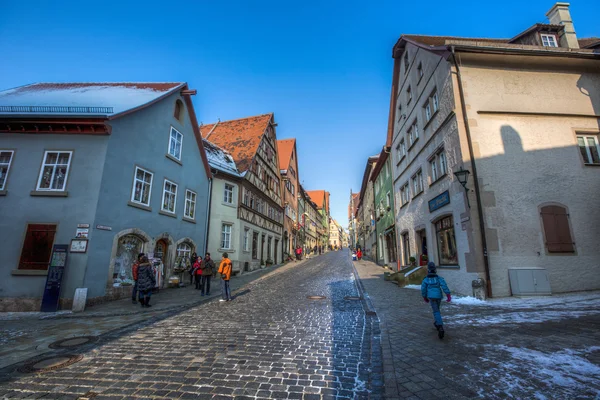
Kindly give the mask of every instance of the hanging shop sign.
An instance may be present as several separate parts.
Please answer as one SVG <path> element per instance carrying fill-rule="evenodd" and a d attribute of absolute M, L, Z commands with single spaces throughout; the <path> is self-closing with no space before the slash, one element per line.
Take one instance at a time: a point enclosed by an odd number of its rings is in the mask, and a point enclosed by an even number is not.
<path fill-rule="evenodd" d="M 428 202 L 429 207 L 429 211 L 432 212 L 450 203 L 449 192 L 445 191 Z"/>

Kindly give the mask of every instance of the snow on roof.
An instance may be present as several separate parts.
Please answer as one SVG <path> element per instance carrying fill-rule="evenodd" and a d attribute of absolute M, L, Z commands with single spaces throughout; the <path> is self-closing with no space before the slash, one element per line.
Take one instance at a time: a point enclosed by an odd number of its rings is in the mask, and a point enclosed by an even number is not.
<path fill-rule="evenodd" d="M 205 151 L 210 167 L 232 175 L 242 177 L 243 175 L 239 172 L 237 168 L 234 160 L 230 153 L 216 145 L 205 139 L 202 139 Z"/>
<path fill-rule="evenodd" d="M 176 82 L 172 83 L 37 83 L 6 90 L 0 92 L 0 115 L 23 115 L 36 116 L 63 115 L 80 116 L 85 115 L 114 116 L 129 110 L 146 105 L 184 86 L 185 83 Z"/>

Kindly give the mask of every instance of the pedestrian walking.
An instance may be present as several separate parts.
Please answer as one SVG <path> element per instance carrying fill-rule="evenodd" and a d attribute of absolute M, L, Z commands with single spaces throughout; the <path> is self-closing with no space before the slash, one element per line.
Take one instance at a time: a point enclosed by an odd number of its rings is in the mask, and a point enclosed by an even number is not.
<path fill-rule="evenodd" d="M 140 300 L 142 307 L 152 307 L 149 303 L 152 292 L 152 290 L 156 285 L 156 279 L 154 273 L 153 268 L 148 259 L 144 254 L 141 258 L 140 263 L 138 269 L 138 285 Z"/>
<path fill-rule="evenodd" d="M 301 260 L 302 254 L 302 248 L 299 246 L 298 246 L 295 251 L 296 257 L 297 260 Z"/>
<path fill-rule="evenodd" d="M 444 279 L 436 274 L 436 266 L 434 262 L 429 262 L 427 266 L 428 270 L 428 275 L 423 280 L 421 286 L 421 293 L 425 302 L 431 305 L 434 318 L 434 325 L 438 332 L 438 336 L 441 340 L 444 336 L 443 322 L 440 309 L 441 304 L 441 300 L 443 296 L 442 292 L 446 294 L 447 302 L 451 302 L 451 293 Z"/>
<path fill-rule="evenodd" d="M 195 288 L 196 290 L 200 290 L 201 286 L 202 268 L 202 259 L 198 257 L 197 257 L 195 263 L 194 261 L 193 269 L 193 273 L 195 280 Z"/>
<path fill-rule="evenodd" d="M 359 247 L 356 253 L 357 259 L 360 261 L 362 258 L 362 252 L 360 248 Z"/>
<path fill-rule="evenodd" d="M 132 264 L 132 277 L 134 281 L 134 284 L 132 290 L 132 304 L 136 304 L 138 300 L 138 270 L 141 258 L 146 254 L 142 253 L 139 253 L 137 260 Z M 141 303 L 141 298 L 140 301 Z"/>
<path fill-rule="evenodd" d="M 231 295 L 230 288 L 230 280 L 232 269 L 232 261 L 228 258 L 228 254 L 226 252 L 222 254 L 222 259 L 218 271 L 221 276 L 222 298 L 220 300 L 221 302 L 226 301 L 232 301 Z"/>
<path fill-rule="evenodd" d="M 194 265 L 198 258 L 197 253 L 194 252 L 190 257 L 190 267 L 188 271 L 188 272 L 190 276 L 190 285 L 192 285 L 194 278 Z"/>
<path fill-rule="evenodd" d="M 210 291 L 211 279 L 215 271 L 215 266 L 214 262 L 211 258 L 211 254 L 207 252 L 201 266 L 201 296 L 210 295 Z"/>

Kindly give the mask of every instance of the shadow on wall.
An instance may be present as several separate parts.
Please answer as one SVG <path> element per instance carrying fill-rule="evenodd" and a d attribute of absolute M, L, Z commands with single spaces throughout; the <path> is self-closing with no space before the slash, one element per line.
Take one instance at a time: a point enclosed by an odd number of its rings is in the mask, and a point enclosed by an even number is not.
<path fill-rule="evenodd" d="M 598 81 L 597 75 L 591 75 L 596 79 L 592 79 L 589 74 L 584 74 L 579 78 L 577 82 L 577 86 L 582 94 L 589 97 L 593 112 L 596 116 L 600 115 L 600 84 L 598 84 L 599 80 Z M 598 129 L 600 129 L 600 118 L 597 118 Z"/>

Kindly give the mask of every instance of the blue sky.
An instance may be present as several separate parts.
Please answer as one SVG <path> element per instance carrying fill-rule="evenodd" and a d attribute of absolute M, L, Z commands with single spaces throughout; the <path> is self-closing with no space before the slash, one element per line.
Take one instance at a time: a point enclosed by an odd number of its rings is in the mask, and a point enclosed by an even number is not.
<path fill-rule="evenodd" d="M 300 178 L 307 190 L 324 189 L 331 192 L 332 215 L 343 225 L 347 225 L 347 210 L 350 188 L 358 192 L 367 156 L 379 153 L 386 136 L 392 68 L 391 49 L 401 33 L 491 37 L 512 37 L 537 22 L 546 22 L 545 14 L 555 2 L 538 0 L 493 2 L 469 1 L 458 2 L 342 1 L 118 1 L 37 1 L 29 2 L 4 0 L 0 6 L 0 46 L 3 56 L 0 65 L 0 90 L 39 81 L 186 81 L 199 92 L 194 101 L 199 120 L 205 123 L 273 112 L 278 123 L 277 134 L 279 138 L 297 137 Z M 571 14 L 579 37 L 600 36 L 597 18 L 600 13 L 600 0 L 582 0 L 571 2 Z"/>

